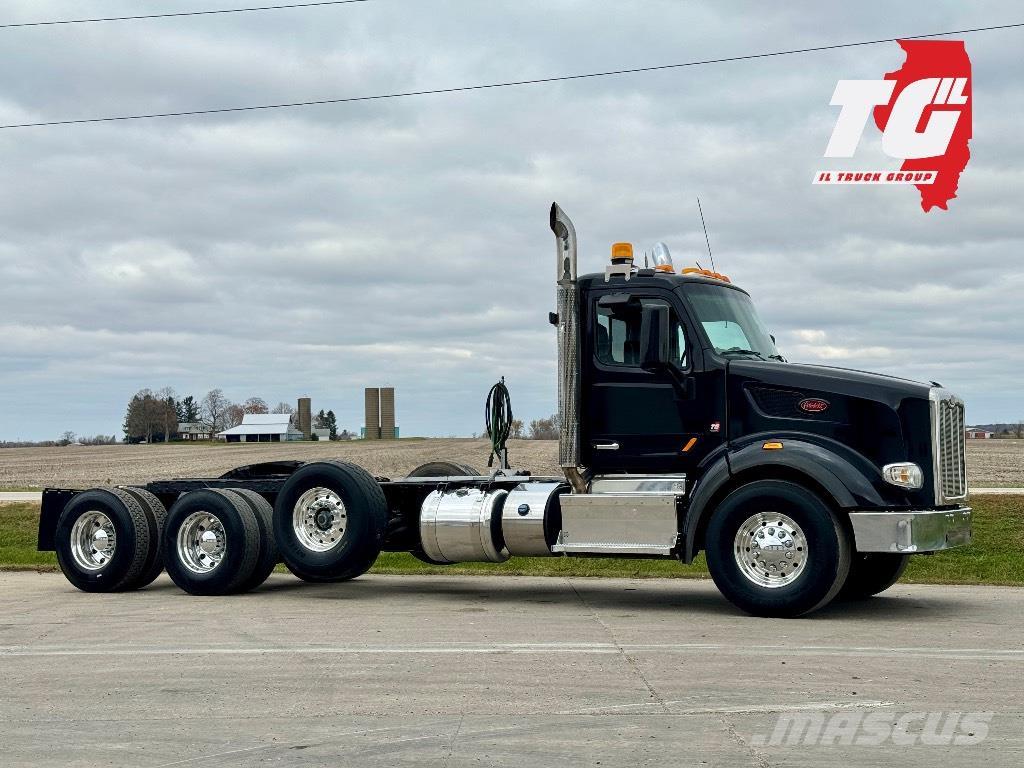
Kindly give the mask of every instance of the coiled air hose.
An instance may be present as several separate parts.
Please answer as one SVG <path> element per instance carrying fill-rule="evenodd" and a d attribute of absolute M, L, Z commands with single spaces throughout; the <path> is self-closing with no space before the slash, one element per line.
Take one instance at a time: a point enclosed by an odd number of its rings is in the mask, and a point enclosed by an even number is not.
<path fill-rule="evenodd" d="M 510 469 L 506 443 L 512 428 L 513 416 L 510 395 L 503 378 L 489 390 L 485 406 L 485 421 L 487 433 L 491 443 L 491 451 L 488 461 L 488 467 L 492 467 L 495 456 L 499 458 L 499 468 L 504 469 Z"/>

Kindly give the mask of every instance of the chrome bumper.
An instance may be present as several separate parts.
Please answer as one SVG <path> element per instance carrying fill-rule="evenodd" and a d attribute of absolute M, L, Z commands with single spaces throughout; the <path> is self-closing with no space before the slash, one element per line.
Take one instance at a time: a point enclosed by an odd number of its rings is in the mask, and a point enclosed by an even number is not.
<path fill-rule="evenodd" d="M 939 551 L 969 544 L 972 537 L 972 510 L 966 506 L 951 510 L 926 510 L 871 512 L 851 512 L 849 516 L 854 530 L 856 551 L 863 552 L 918 553 Z"/>

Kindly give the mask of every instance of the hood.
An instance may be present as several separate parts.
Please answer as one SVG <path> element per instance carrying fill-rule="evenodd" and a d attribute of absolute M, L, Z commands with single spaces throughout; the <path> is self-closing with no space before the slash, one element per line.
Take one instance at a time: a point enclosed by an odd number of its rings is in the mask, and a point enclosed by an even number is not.
<path fill-rule="evenodd" d="M 824 366 L 793 364 L 744 359 L 728 361 L 728 439 L 740 442 L 769 434 L 791 439 L 796 438 L 829 447 L 846 455 L 851 461 L 866 462 L 880 478 L 880 467 L 893 462 L 913 461 L 923 467 L 930 467 L 930 421 L 929 384 L 855 370 Z"/>
<path fill-rule="evenodd" d="M 839 367 L 734 359 L 729 362 L 729 374 L 766 385 L 795 390 L 806 390 L 809 396 L 823 396 L 827 393 L 883 403 L 894 409 L 899 408 L 903 400 L 908 398 L 928 400 L 930 388 L 935 385 L 886 375 Z"/>

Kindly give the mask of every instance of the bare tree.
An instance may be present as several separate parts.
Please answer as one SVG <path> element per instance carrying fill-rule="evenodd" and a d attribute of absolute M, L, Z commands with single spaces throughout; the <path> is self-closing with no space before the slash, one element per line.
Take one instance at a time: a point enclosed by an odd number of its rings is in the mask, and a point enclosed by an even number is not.
<path fill-rule="evenodd" d="M 68 430 L 63 433 L 59 441 L 58 440 L 59 445 L 64 446 L 70 445 L 76 441 L 76 433 L 72 431 Z"/>
<path fill-rule="evenodd" d="M 176 401 L 176 394 L 173 388 L 165 387 L 157 391 L 155 396 L 158 401 L 155 416 L 162 428 L 164 442 L 168 443 L 173 435 L 177 433 L 178 415 Z"/>
<path fill-rule="evenodd" d="M 235 404 L 230 404 L 226 409 L 224 413 L 224 429 L 230 429 L 239 425 L 243 422 L 245 412 L 242 406 Z"/>
<path fill-rule="evenodd" d="M 525 435 L 525 429 L 524 422 L 520 419 L 513 419 L 510 426 L 510 437 L 513 439 L 523 439 Z"/>
<path fill-rule="evenodd" d="M 241 406 L 245 414 L 266 414 L 270 412 L 266 401 L 259 397 L 250 397 Z"/>
<path fill-rule="evenodd" d="M 271 413 L 276 414 L 287 414 L 292 415 L 295 411 L 294 407 L 287 403 L 283 402 L 279 402 L 272 410 Z"/>
<path fill-rule="evenodd" d="M 202 414 L 205 422 L 214 433 L 222 431 L 226 428 L 225 423 L 226 411 L 231 406 L 231 402 L 225 397 L 222 390 L 218 388 L 210 391 L 206 394 L 202 401 Z"/>
<path fill-rule="evenodd" d="M 535 440 L 547 440 L 558 439 L 560 422 L 558 415 L 556 414 L 548 418 L 533 420 L 529 426 L 529 438 Z"/>
<path fill-rule="evenodd" d="M 1018 422 L 1014 427 L 1014 433 L 1016 438 L 1020 439 L 1024 438 L 1024 422 Z"/>

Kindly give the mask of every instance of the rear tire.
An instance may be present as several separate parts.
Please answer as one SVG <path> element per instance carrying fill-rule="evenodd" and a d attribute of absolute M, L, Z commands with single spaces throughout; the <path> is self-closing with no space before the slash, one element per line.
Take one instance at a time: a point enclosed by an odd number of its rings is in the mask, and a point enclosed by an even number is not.
<path fill-rule="evenodd" d="M 189 492 L 180 497 L 169 511 L 163 545 L 164 564 L 170 577 L 182 590 L 194 595 L 224 595 L 234 593 L 252 574 L 260 553 L 259 527 L 255 515 L 247 503 L 237 494 L 215 489 L 205 489 Z"/>
<path fill-rule="evenodd" d="M 256 588 L 263 584 L 272 572 L 280 558 L 274 539 L 273 526 L 273 508 L 267 500 L 257 492 L 247 489 L 236 488 L 228 491 L 237 495 L 248 505 L 254 514 L 259 530 L 259 554 L 251 576 L 238 587 L 238 592 L 246 592 Z"/>
<path fill-rule="evenodd" d="M 714 581 L 725 597 L 746 612 L 765 617 L 794 617 L 807 614 L 828 604 L 844 584 L 850 567 L 851 549 L 845 527 L 835 513 L 814 493 L 794 483 L 772 480 L 751 483 L 730 493 L 713 514 L 706 535 L 707 562 Z"/>
<path fill-rule="evenodd" d="M 285 483 L 276 500 L 274 512 L 274 533 L 281 556 L 289 569 L 299 578 L 311 582 L 334 582 L 352 579 L 366 572 L 380 553 L 388 517 L 387 503 L 381 488 L 371 475 L 357 465 L 340 461 L 310 463 L 295 472 Z"/>
<path fill-rule="evenodd" d="M 411 478 L 439 477 L 450 476 L 479 476 L 480 473 L 470 465 L 455 462 L 445 461 L 433 461 L 421 465 L 412 470 L 407 476 Z"/>
<path fill-rule="evenodd" d="M 68 502 L 59 518 L 55 534 L 55 547 L 59 565 L 66 578 L 78 589 L 88 592 L 111 592 L 132 589 L 143 573 L 150 555 L 151 522 L 136 498 L 122 489 L 112 488 L 97 488 L 77 494 Z"/>
<path fill-rule="evenodd" d="M 149 551 L 143 571 L 132 585 L 125 584 L 125 589 L 141 589 L 152 583 L 163 572 L 162 539 L 167 517 L 167 510 L 163 503 L 153 494 L 145 489 L 124 486 L 123 490 L 133 496 L 146 513 L 149 524 L 150 532 Z"/>
<path fill-rule="evenodd" d="M 884 553 L 854 553 L 849 574 L 839 594 L 839 598 L 845 600 L 862 600 L 867 599 L 888 589 L 898 581 L 909 563 L 910 555 Z"/>

